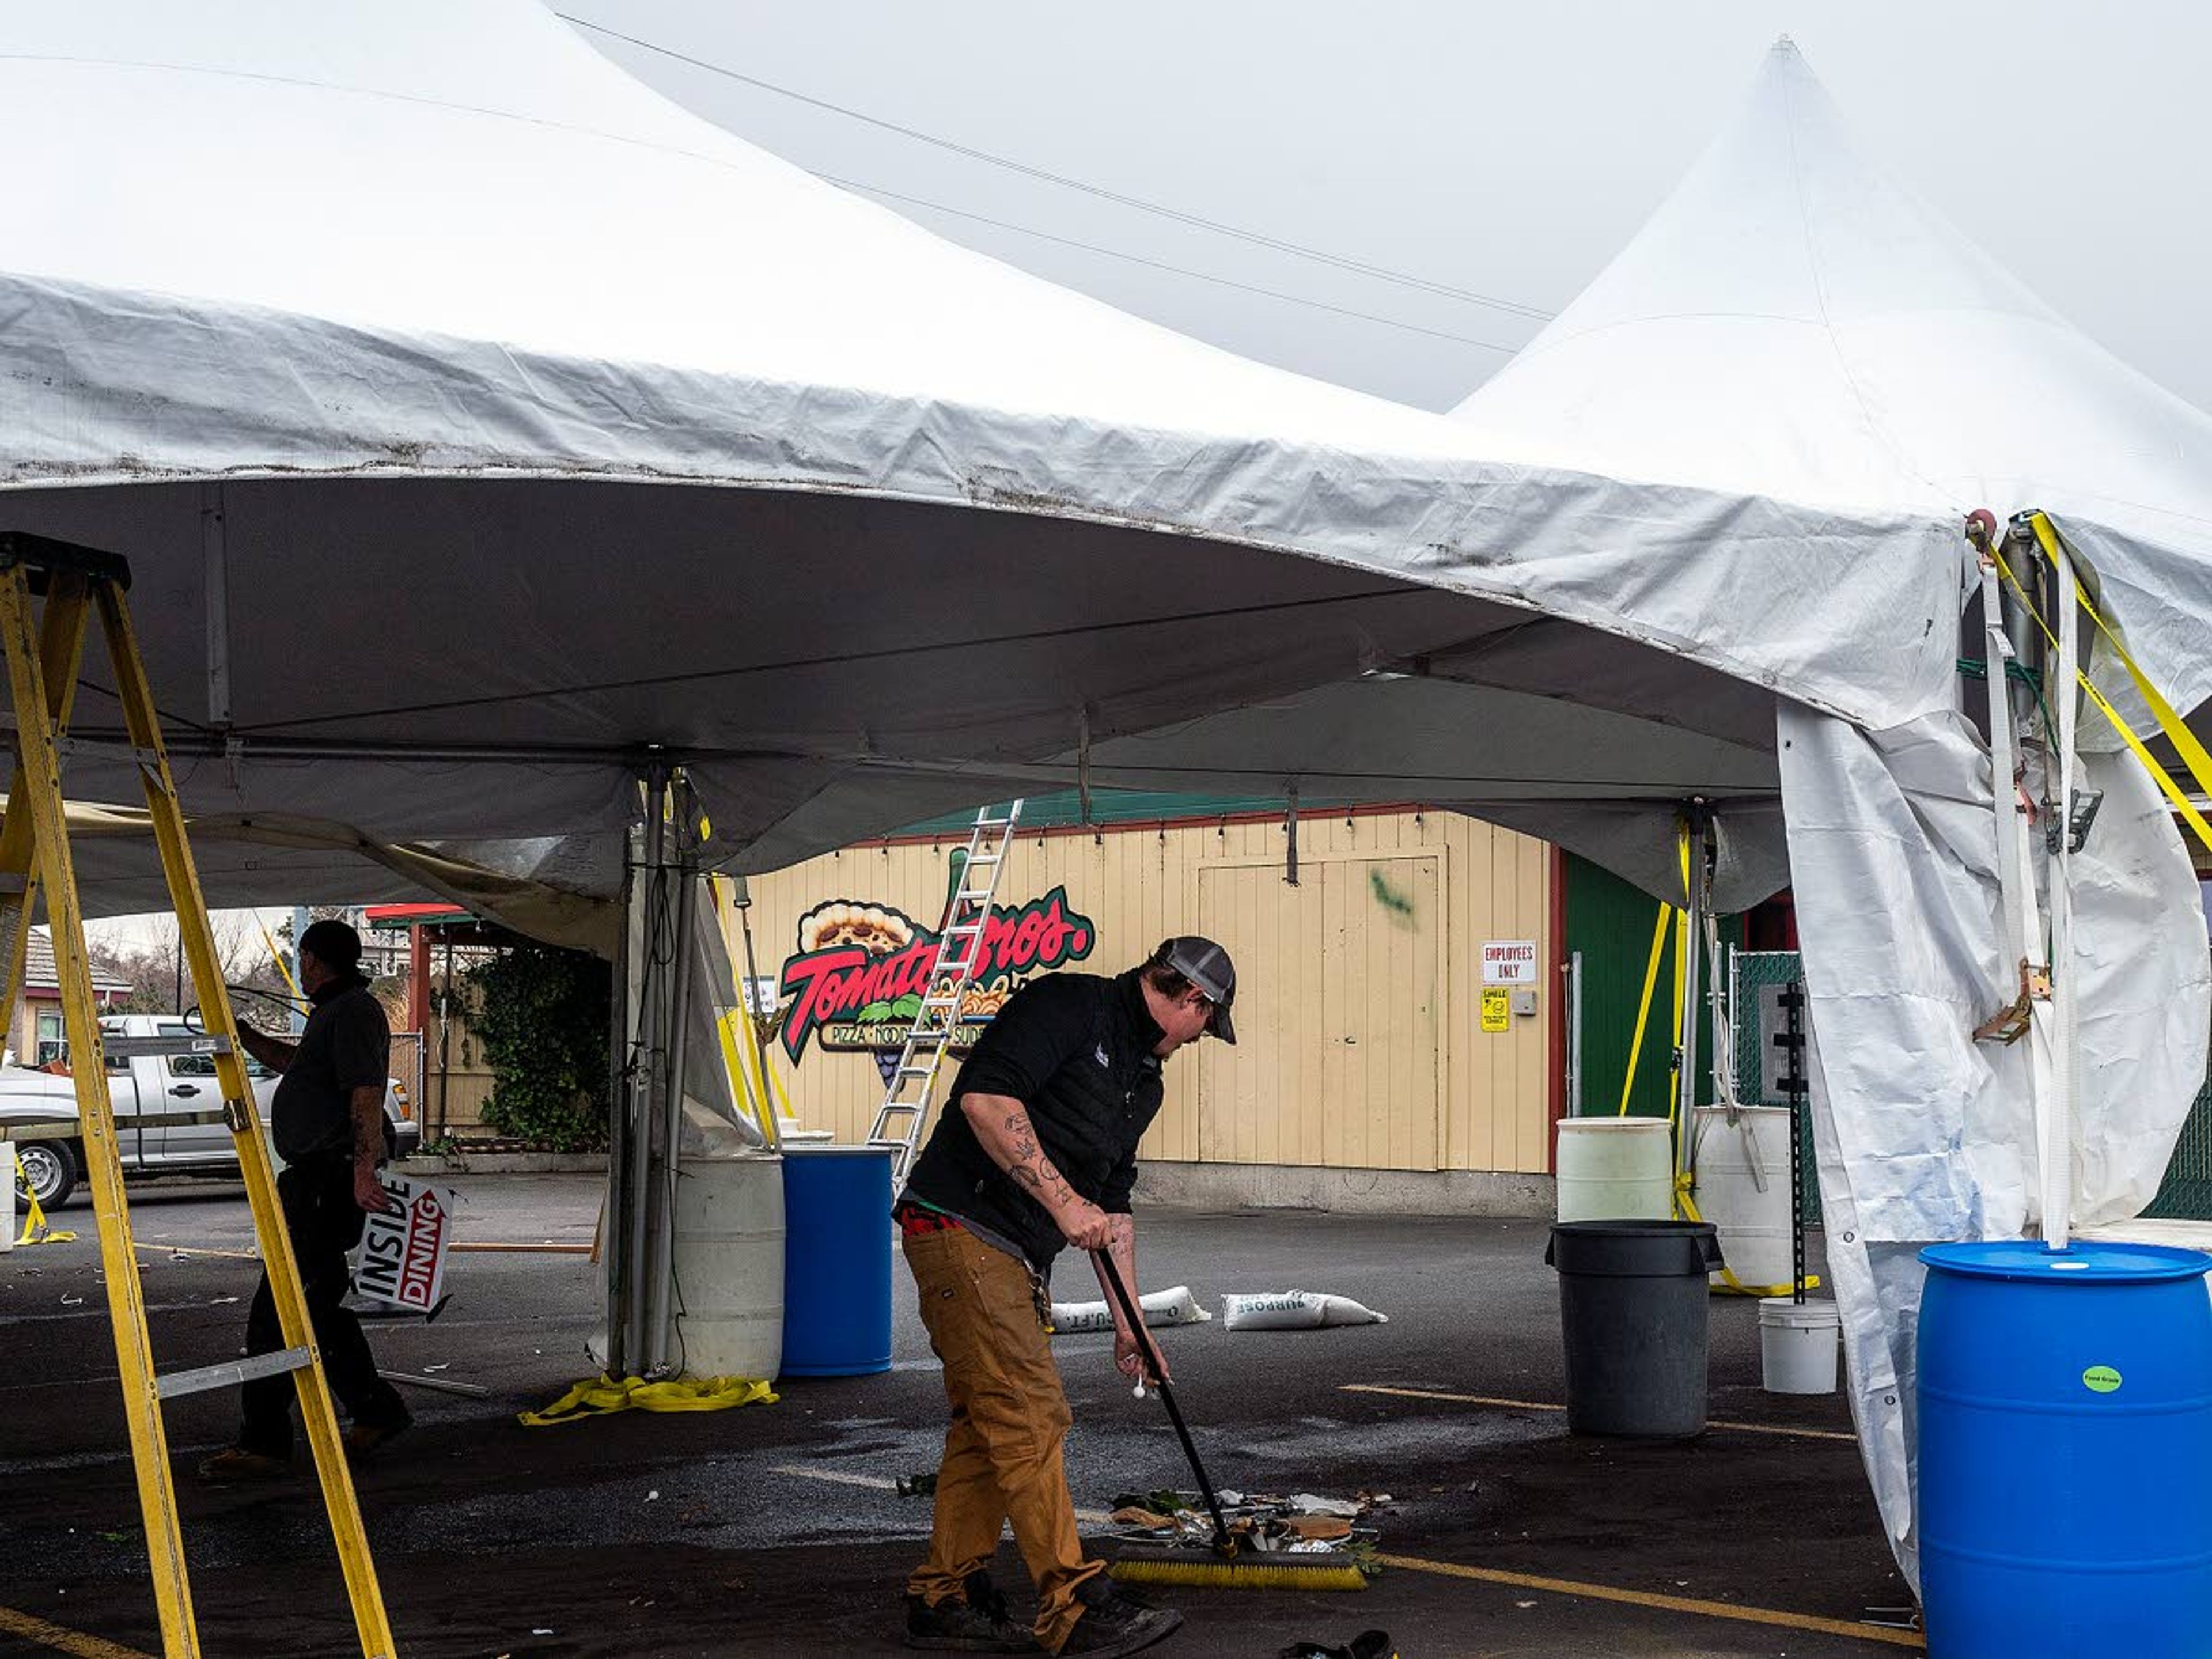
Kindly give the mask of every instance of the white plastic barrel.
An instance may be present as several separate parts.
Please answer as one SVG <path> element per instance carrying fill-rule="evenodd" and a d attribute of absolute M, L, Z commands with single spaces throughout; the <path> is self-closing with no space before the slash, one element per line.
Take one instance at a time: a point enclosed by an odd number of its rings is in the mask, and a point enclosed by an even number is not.
<path fill-rule="evenodd" d="M 781 1364 L 786 1225 L 781 1159 L 774 1154 L 750 1153 L 734 1157 L 678 1158 L 672 1245 L 678 1312 L 673 1355 L 690 1376 L 774 1379 Z"/>
<path fill-rule="evenodd" d="M 1735 1124 L 1729 1123 L 1726 1108 L 1698 1108 L 1694 1195 L 1699 1215 L 1717 1227 L 1723 1259 L 1738 1283 L 1749 1289 L 1789 1285 L 1793 1271 L 1789 1109 L 1781 1107 L 1740 1107 Z"/>
<path fill-rule="evenodd" d="M 1568 1117 L 1559 1121 L 1555 1165 L 1559 1220 L 1669 1219 L 1672 1213 L 1672 1145 L 1668 1122 L 1661 1117 Z"/>
<path fill-rule="evenodd" d="M 1770 1297 L 1760 1301 L 1759 1325 L 1764 1387 L 1767 1391 L 1790 1395 L 1822 1395 L 1834 1393 L 1838 1386 L 1839 1358 L 1839 1314 L 1834 1302 L 1820 1298 L 1796 1304 L 1790 1297 Z"/>

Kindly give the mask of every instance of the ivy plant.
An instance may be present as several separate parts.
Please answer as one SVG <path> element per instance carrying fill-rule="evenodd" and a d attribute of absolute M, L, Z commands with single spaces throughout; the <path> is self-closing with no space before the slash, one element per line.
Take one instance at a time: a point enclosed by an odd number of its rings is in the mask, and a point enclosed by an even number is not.
<path fill-rule="evenodd" d="M 486 1122 L 502 1133 L 555 1152 L 596 1152 L 608 1146 L 609 1036 L 612 977 L 610 964 L 585 952 L 528 944 L 501 952 L 470 970 L 465 979 L 477 1005 L 470 1022 L 495 1080 L 483 1109 Z"/>

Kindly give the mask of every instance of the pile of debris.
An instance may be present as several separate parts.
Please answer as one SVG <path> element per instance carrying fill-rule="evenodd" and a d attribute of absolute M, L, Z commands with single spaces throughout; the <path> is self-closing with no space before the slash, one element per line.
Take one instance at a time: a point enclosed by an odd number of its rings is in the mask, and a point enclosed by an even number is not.
<path fill-rule="evenodd" d="M 1305 1492 L 1280 1496 L 1222 1490 L 1218 1494 L 1224 1522 L 1242 1553 L 1300 1554 L 1344 1553 L 1371 1572 L 1368 1561 L 1380 1544 L 1380 1530 L 1367 1523 L 1370 1514 L 1392 1504 L 1390 1494 L 1360 1492 L 1352 1499 L 1334 1499 Z M 1109 1518 L 1116 1529 L 1110 1536 L 1118 1541 L 1207 1551 L 1215 1534 L 1200 1495 L 1164 1489 L 1145 1494 L 1117 1496 Z"/>

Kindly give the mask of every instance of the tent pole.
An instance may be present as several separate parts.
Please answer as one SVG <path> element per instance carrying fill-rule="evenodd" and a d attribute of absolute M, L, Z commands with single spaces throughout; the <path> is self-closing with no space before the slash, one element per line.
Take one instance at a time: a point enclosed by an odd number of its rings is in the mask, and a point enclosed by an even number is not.
<path fill-rule="evenodd" d="M 653 1219 L 647 1269 L 648 1312 L 646 1355 L 648 1376 L 659 1376 L 667 1368 L 674 1309 L 672 1248 L 678 1162 L 687 1079 L 690 1000 L 696 949 L 692 930 L 696 925 L 697 883 L 685 821 L 692 815 L 686 789 L 678 784 L 676 831 L 674 963 L 669 995 L 666 1085 L 661 1163 L 653 1186 L 659 1204 Z"/>
<path fill-rule="evenodd" d="M 1706 894 L 1705 868 L 1711 811 L 1704 799 L 1693 799 L 1684 810 L 1688 832 L 1683 977 L 1680 988 L 1682 1033 L 1677 1100 L 1676 1174 L 1678 1182 L 1692 1171 L 1697 1088 L 1698 989 Z"/>
<path fill-rule="evenodd" d="M 1995 550 L 1982 550 L 1980 560 L 1988 653 L 1986 670 L 1994 814 L 2002 910 L 2003 970 L 2014 986 L 2014 1008 L 1983 1027 L 1983 1032 L 2011 1042 L 2021 1034 L 2017 1027 L 2006 1036 L 2000 1023 L 2015 1018 L 2025 1021 L 2028 1042 L 2027 1082 L 2041 1168 L 2047 1172 L 2051 1165 L 2050 1004 L 2040 915 L 2036 896 L 2028 817 L 2022 808 L 2021 751 L 2008 664 L 2017 660 L 2010 631 L 2020 625 L 2019 608 L 2001 586 Z M 2016 537 L 2007 538 L 2017 553 L 2022 545 Z"/>
<path fill-rule="evenodd" d="M 646 792 L 645 855 L 641 884 L 643 931 L 640 943 L 635 1055 L 628 1094 L 628 1131 L 632 1138 L 627 1174 L 629 1183 L 625 1352 L 634 1371 L 645 1353 L 644 1322 L 647 1294 L 647 1233 L 651 1192 L 653 1105 L 661 1080 L 660 1045 L 665 1039 L 665 964 L 659 958 L 666 902 L 665 830 L 669 781 L 666 765 L 656 762 L 648 772 Z"/>
<path fill-rule="evenodd" d="M 2063 551 L 2053 557 L 2051 614 L 2057 630 L 2056 659 L 2045 678 L 2046 702 L 2058 729 L 2051 734 L 2057 778 L 2055 817 L 2050 845 L 2050 878 L 2052 1054 L 2048 1140 L 2043 1174 L 2044 1237 L 2050 1249 L 2065 1249 L 2069 1240 L 2073 1170 L 2072 1121 L 2075 1109 L 2075 1044 L 2078 1005 L 2072 967 L 2073 903 L 2070 880 L 2076 769 L 2075 738 L 2078 712 L 2076 574 Z"/>
<path fill-rule="evenodd" d="M 627 1127 L 627 1071 L 632 1013 L 630 991 L 631 924 L 635 898 L 635 867 L 637 855 L 637 833 L 635 827 L 625 833 L 623 870 L 620 893 L 623 924 L 617 934 L 610 995 L 608 1092 L 610 1146 L 607 1181 L 599 1237 L 602 1242 L 608 1375 L 617 1377 L 627 1376 L 629 1355 L 624 1345 L 628 1282 L 626 1180 L 629 1158 L 632 1155 Z"/>

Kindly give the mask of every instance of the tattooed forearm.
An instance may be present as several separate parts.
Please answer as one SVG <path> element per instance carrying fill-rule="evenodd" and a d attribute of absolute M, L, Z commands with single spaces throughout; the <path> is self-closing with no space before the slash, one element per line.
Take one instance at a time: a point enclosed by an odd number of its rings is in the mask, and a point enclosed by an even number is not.
<path fill-rule="evenodd" d="M 964 1096 L 960 1103 L 985 1151 L 1007 1176 L 1048 1210 L 1056 1211 L 1078 1196 L 1042 1148 L 1027 1111 L 1018 1100 L 984 1095 Z"/>

